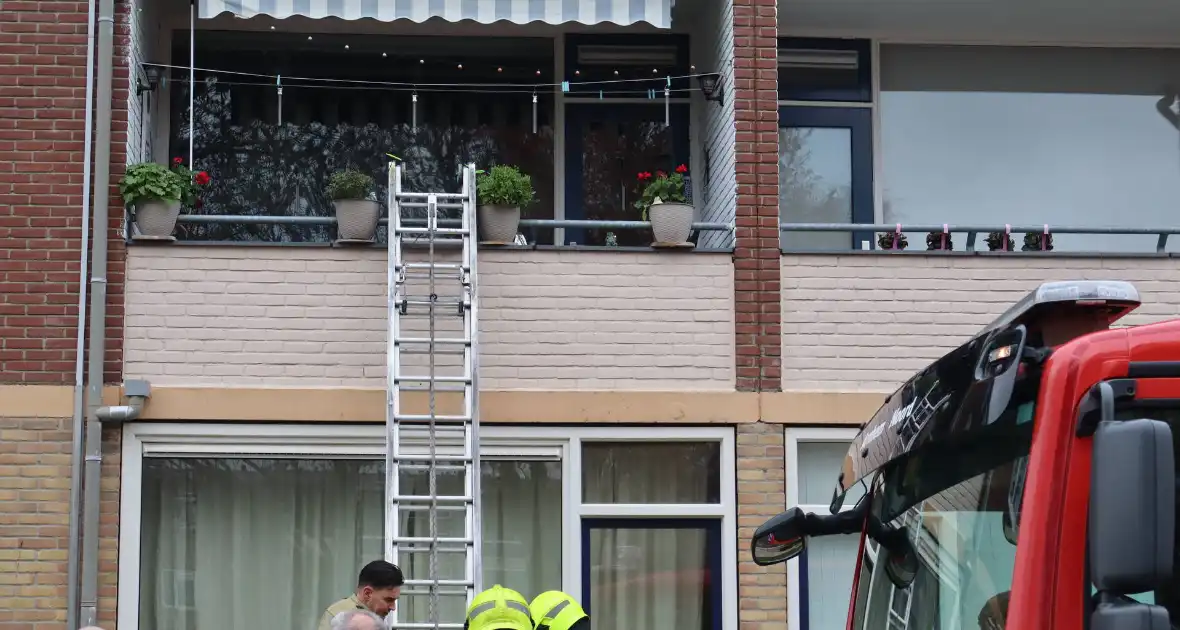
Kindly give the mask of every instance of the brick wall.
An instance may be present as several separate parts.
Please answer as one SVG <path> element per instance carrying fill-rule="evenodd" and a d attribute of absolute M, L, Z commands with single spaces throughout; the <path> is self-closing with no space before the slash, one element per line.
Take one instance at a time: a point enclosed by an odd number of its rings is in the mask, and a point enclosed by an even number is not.
<path fill-rule="evenodd" d="M 0 614 L 0 630 L 64 630 L 66 620 L 71 428 L 69 418 L 0 418 L 0 522 Z M 100 568 L 99 618 L 104 628 L 113 630 L 116 610 L 120 433 L 116 430 L 104 433 L 104 458 L 101 489 Z"/>
<path fill-rule="evenodd" d="M 753 563 L 749 551 L 749 541 L 755 530 L 765 522 L 785 509 L 784 431 L 782 425 L 759 423 L 736 425 L 736 448 L 738 519 L 739 619 L 742 630 L 782 630 L 787 624 L 786 597 L 786 563 L 764 568 Z"/>
<path fill-rule="evenodd" d="M 780 308 L 778 215 L 777 74 L 777 0 L 733 0 L 735 70 L 733 96 L 735 100 L 737 203 L 736 217 L 735 284 L 737 388 L 746 391 L 776 391 L 780 386 Z"/>
<path fill-rule="evenodd" d="M 128 281 L 127 378 L 147 378 L 157 385 L 351 386 L 384 388 L 385 382 L 387 308 L 385 251 L 317 248 L 132 247 Z M 494 390 L 525 389 L 733 390 L 734 381 L 733 267 L 724 254 L 541 251 L 480 252 L 481 387 Z M 457 334 L 460 321 L 447 309 L 438 324 Z M 440 375 L 457 375 L 457 362 L 439 358 Z M 411 331 L 424 327 L 421 315 L 403 319 Z M 438 280 L 440 299 L 457 282 Z M 407 364 L 422 363 L 421 355 L 407 358 Z"/>
<path fill-rule="evenodd" d="M 77 310 L 82 191 L 87 2 L 43 2 L 6 0 L 0 13 L 0 296 L 0 382 L 63 383 L 72 381 Z M 107 380 L 118 380 L 121 357 L 122 251 L 116 238 L 112 244 L 111 267 L 108 276 L 109 302 Z M 124 164 L 126 101 L 124 55 L 116 51 L 115 100 L 112 164 Z M 115 211 L 111 220 L 112 235 L 122 214 Z M 112 166 L 112 184 L 121 175 L 122 167 Z M 112 207 L 119 208 L 117 194 L 112 194 Z M 117 49 L 125 38 L 116 33 Z"/>
<path fill-rule="evenodd" d="M 783 388 L 789 390 L 892 391 L 906 379 L 970 337 L 1044 281 L 1092 279 L 1127 280 L 1137 285 L 1144 305 L 1121 322 L 1139 324 L 1180 316 L 1180 260 L 1169 258 L 1072 258 L 1019 255 L 851 255 L 846 256 L 792 255 L 782 256 L 783 362 Z"/>

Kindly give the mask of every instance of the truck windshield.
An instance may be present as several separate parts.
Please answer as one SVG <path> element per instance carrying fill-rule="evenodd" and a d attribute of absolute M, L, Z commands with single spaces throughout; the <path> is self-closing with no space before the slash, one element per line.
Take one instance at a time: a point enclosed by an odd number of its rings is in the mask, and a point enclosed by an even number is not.
<path fill-rule="evenodd" d="M 886 551 L 869 538 L 866 543 L 855 599 L 854 626 L 855 630 L 945 630 L 969 628 L 1003 628 L 1014 568 L 1024 473 L 1031 442 L 1031 403 L 1013 411 L 1019 416 L 978 431 L 967 440 L 917 452 L 883 470 L 874 486 L 873 511 L 883 521 L 905 530 L 920 560 L 914 583 L 904 587 L 895 586 L 884 569 Z"/>

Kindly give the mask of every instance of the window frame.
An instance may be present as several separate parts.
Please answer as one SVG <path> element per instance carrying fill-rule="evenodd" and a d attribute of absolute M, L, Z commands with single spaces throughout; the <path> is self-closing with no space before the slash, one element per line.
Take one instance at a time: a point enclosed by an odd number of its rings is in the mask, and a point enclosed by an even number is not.
<path fill-rule="evenodd" d="M 851 442 L 860 430 L 854 427 L 788 427 L 784 429 L 785 481 L 786 509 L 797 506 L 807 511 L 828 513 L 830 506 L 817 504 L 799 504 L 800 493 L 799 472 L 799 447 L 801 443 Z M 797 562 L 787 562 L 787 586 L 788 630 L 805 630 L 808 587 L 806 583 L 806 550 Z M 855 506 L 844 504 L 840 512 L 851 510 Z M 833 489 L 835 486 L 835 475 L 833 475 Z"/>
<path fill-rule="evenodd" d="M 724 542 L 737 540 L 735 437 L 733 427 L 611 426 L 521 426 L 493 424 L 480 426 L 481 457 L 491 459 L 558 460 L 562 465 L 562 584 L 554 586 L 572 594 L 583 592 L 582 557 L 583 519 L 666 519 L 710 521 L 721 529 L 721 576 L 737 575 L 738 545 Z M 117 621 L 120 627 L 132 630 L 139 628 L 143 458 L 150 457 L 237 457 L 331 459 L 384 459 L 385 424 L 340 424 L 334 423 L 276 424 L 177 422 L 131 423 L 123 427 L 120 482 Z M 583 442 L 719 442 L 721 502 L 710 504 L 582 504 L 581 446 Z M 738 630 L 737 580 L 721 580 L 721 630 Z"/>
<path fill-rule="evenodd" d="M 826 51 L 843 51 L 857 53 L 857 86 L 852 89 L 799 88 L 793 89 L 782 85 L 778 86 L 778 99 L 782 101 L 833 102 L 864 106 L 874 104 L 877 79 L 874 40 L 863 38 L 832 38 L 779 36 L 776 43 L 776 52 L 785 49 L 799 49 L 819 52 Z"/>

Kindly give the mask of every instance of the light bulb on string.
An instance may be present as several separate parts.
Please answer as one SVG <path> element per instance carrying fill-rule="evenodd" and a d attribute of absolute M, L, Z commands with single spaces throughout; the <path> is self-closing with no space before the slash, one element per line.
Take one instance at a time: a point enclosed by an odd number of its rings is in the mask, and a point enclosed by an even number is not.
<path fill-rule="evenodd" d="M 653 74 L 657 74 L 658 73 L 658 69 L 654 69 L 654 67 L 652 71 Z"/>
<path fill-rule="evenodd" d="M 344 45 L 345 50 L 349 50 L 350 48 L 351 47 L 347 44 Z"/>
<path fill-rule="evenodd" d="M 536 70 L 536 74 L 537 76 L 541 76 L 541 70 L 537 69 L 539 70 Z"/>
<path fill-rule="evenodd" d="M 272 31 L 276 29 L 277 28 L 273 25 L 272 25 L 269 27 Z"/>
<path fill-rule="evenodd" d="M 575 70 L 575 76 L 580 76 L 580 70 Z"/>
<path fill-rule="evenodd" d="M 463 65 L 462 64 L 458 64 L 457 67 L 458 70 L 462 70 L 463 69 Z"/>
<path fill-rule="evenodd" d="M 425 60 L 424 59 L 420 59 L 419 63 L 423 65 L 425 64 Z"/>
<path fill-rule="evenodd" d="M 614 76 L 619 76 L 619 72 L 618 70 L 614 70 L 613 72 Z"/>
<path fill-rule="evenodd" d="M 497 72 L 503 72 L 503 68 L 501 67 L 497 67 Z"/>
<path fill-rule="evenodd" d="M 309 35 L 307 38 L 308 41 L 310 41 L 314 38 L 313 37 Z"/>
<path fill-rule="evenodd" d="M 387 53 L 385 52 L 383 52 L 382 55 L 383 58 L 385 58 L 387 57 Z"/>

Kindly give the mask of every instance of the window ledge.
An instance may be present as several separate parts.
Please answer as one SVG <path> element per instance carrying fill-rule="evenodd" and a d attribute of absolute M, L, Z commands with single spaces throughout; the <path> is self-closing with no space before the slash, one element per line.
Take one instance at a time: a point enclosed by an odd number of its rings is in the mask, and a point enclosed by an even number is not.
<path fill-rule="evenodd" d="M 125 242 L 130 246 L 141 247 L 279 247 L 304 248 L 333 248 L 363 250 L 386 250 L 388 246 L 384 243 L 340 245 L 333 242 L 282 242 L 260 241 L 183 241 L 163 242 L 130 240 Z M 528 251 L 532 250 L 545 251 L 577 251 L 663 254 L 668 253 L 723 254 L 733 254 L 733 248 L 659 248 L 635 246 L 549 245 L 527 245 L 491 246 L 479 245 L 479 251 Z M 427 244 L 407 243 L 402 246 L 406 249 L 417 250 L 427 249 Z M 454 245 L 435 243 L 439 249 L 454 249 Z"/>

